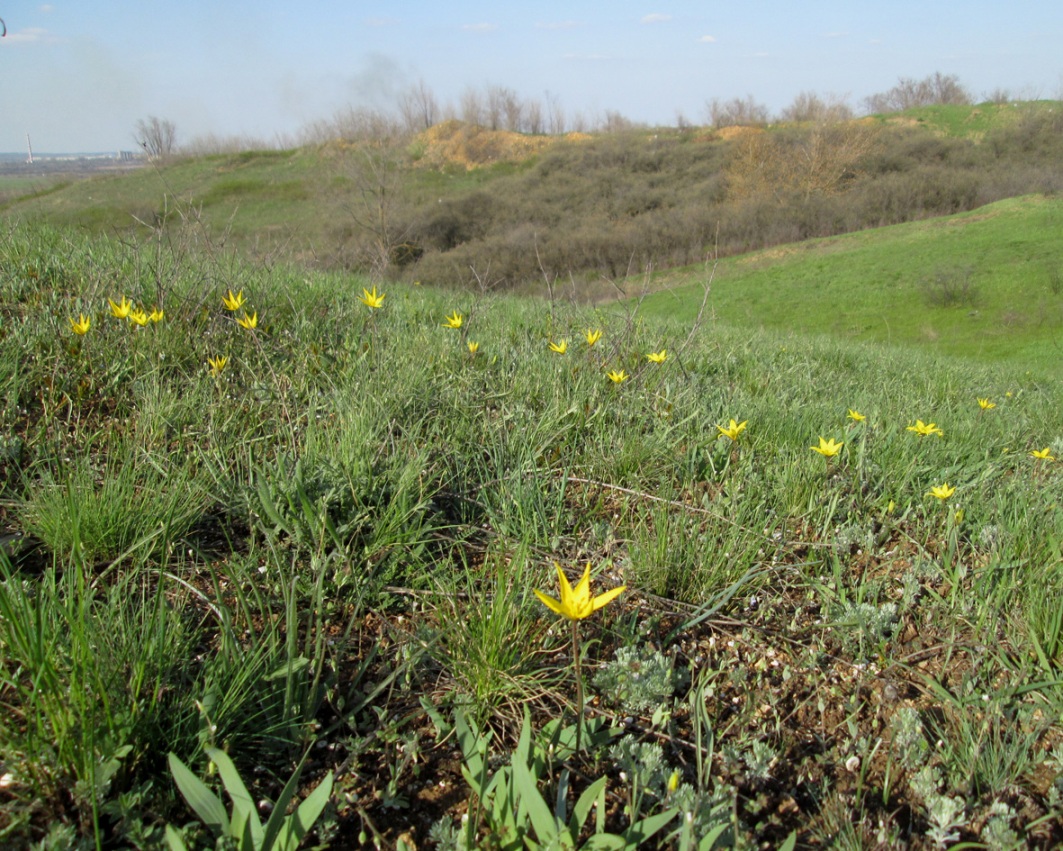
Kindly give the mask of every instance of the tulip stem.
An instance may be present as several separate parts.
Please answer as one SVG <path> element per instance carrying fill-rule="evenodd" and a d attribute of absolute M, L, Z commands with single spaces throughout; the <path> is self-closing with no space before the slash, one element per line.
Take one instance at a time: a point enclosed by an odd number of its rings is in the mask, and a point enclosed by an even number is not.
<path fill-rule="evenodd" d="M 581 750 L 581 736 L 583 724 L 584 706 L 584 700 L 579 641 L 579 620 L 573 619 L 572 624 L 573 656 L 576 679 L 576 743 L 575 748 L 577 755 Z"/>

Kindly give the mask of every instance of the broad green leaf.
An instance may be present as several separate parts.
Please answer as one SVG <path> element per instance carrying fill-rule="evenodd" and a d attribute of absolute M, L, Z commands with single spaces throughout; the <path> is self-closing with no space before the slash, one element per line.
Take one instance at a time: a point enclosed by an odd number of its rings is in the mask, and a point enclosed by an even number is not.
<path fill-rule="evenodd" d="M 633 847 L 625 837 L 615 834 L 597 833 L 589 838 L 581 847 L 581 851 L 626 851 Z"/>
<path fill-rule="evenodd" d="M 284 679 L 307 668 L 310 660 L 302 655 L 285 663 L 276 670 L 264 676 L 263 680 L 267 682 L 279 679 Z"/>
<path fill-rule="evenodd" d="M 535 782 L 526 764 L 516 759 L 512 766 L 515 785 L 523 804 L 525 805 L 534 830 L 540 842 L 548 844 L 556 840 L 559 835 L 558 825 L 553 814 L 538 790 Z"/>
<path fill-rule="evenodd" d="M 238 823 L 243 825 L 245 821 L 255 848 L 260 847 L 263 839 L 263 828 L 258 816 L 253 800 L 230 757 L 222 750 L 208 746 L 205 750 L 209 758 L 217 765 L 220 777 L 232 801 L 232 815 L 234 835 L 240 842 L 240 838 L 235 832 Z"/>
<path fill-rule="evenodd" d="M 262 845 L 263 851 L 267 851 L 274 846 L 274 841 L 281 832 L 286 822 L 286 813 L 290 802 L 298 790 L 298 783 L 309 752 L 309 748 L 303 755 L 286 784 L 274 805 L 271 815 L 265 827 Z"/>
<path fill-rule="evenodd" d="M 678 808 L 671 809 L 648 817 L 630 826 L 624 834 L 633 845 L 640 846 L 668 824 L 679 812 Z"/>
<path fill-rule="evenodd" d="M 570 772 L 567 768 L 562 770 L 558 779 L 557 792 L 555 800 L 554 815 L 555 819 L 558 824 L 564 824 L 566 819 Z"/>
<path fill-rule="evenodd" d="M 712 851 L 716 842 L 723 833 L 730 827 L 725 823 L 715 827 L 707 834 L 699 840 L 697 847 L 699 851 Z"/>
<path fill-rule="evenodd" d="M 247 811 L 239 811 L 234 810 L 231 825 L 231 834 L 236 844 L 238 851 L 257 851 L 258 847 L 255 841 L 252 825 L 252 819 L 257 819 L 257 815 Z"/>
<path fill-rule="evenodd" d="M 171 825 L 167 824 L 165 830 L 165 838 L 171 851 L 189 851 L 189 850 L 183 839 L 182 835 Z"/>
<path fill-rule="evenodd" d="M 200 781 L 174 753 L 170 752 L 168 756 L 170 771 L 178 788 L 188 804 L 205 825 L 219 835 L 228 835 L 230 826 L 229 819 L 222 802 L 207 786 Z"/>
<path fill-rule="evenodd" d="M 594 805 L 595 800 L 607 784 L 607 776 L 602 776 L 583 791 L 576 803 L 569 824 L 570 835 L 577 838 L 581 831 L 582 827 Z"/>
<path fill-rule="evenodd" d="M 797 832 L 793 831 L 788 837 L 783 844 L 779 847 L 779 851 L 794 851 L 797 843 Z"/>

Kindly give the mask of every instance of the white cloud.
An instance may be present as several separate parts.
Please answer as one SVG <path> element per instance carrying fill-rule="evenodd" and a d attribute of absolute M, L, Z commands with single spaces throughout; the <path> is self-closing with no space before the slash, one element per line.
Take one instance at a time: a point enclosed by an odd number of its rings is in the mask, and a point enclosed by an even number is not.
<path fill-rule="evenodd" d="M 535 27 L 539 29 L 554 30 L 563 30 L 576 28 L 583 25 L 581 22 L 573 20 L 565 20 L 567 21 L 549 22 L 542 22 L 536 23 Z"/>
<path fill-rule="evenodd" d="M 640 22 L 643 24 L 652 24 L 665 22 L 671 20 L 672 16 L 670 14 L 656 13 L 652 13 L 643 17 Z"/>
<path fill-rule="evenodd" d="M 704 43 L 714 43 L 718 40 L 714 36 L 710 35 L 702 35 L 698 40 L 699 42 Z"/>
<path fill-rule="evenodd" d="M 484 32 L 492 32 L 498 28 L 497 24 L 486 22 L 462 25 L 464 31 L 485 33 Z"/>
<path fill-rule="evenodd" d="M 46 14 L 54 11 L 54 6 L 51 4 L 43 4 L 39 7 L 39 11 Z"/>
<path fill-rule="evenodd" d="M 55 43 L 60 40 L 44 28 L 29 27 L 15 32 L 8 30 L 5 41 L 10 42 L 27 44 L 36 43 Z"/>
<path fill-rule="evenodd" d="M 842 38 L 848 36 L 848 33 L 843 31 L 833 31 L 833 32 L 824 33 L 824 37 L 832 39 L 837 38 Z"/>

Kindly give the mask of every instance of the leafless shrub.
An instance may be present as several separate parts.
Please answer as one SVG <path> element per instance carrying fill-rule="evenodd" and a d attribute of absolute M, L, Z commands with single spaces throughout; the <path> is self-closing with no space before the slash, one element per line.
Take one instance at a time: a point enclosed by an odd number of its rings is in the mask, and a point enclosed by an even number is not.
<path fill-rule="evenodd" d="M 161 159 L 169 157 L 174 153 L 176 145 L 176 125 L 171 121 L 153 116 L 136 121 L 134 137 L 136 142 L 147 154 L 152 159 Z"/>
<path fill-rule="evenodd" d="M 921 282 L 921 286 L 926 303 L 931 306 L 948 308 L 958 306 L 975 307 L 979 296 L 978 290 L 972 279 L 974 269 L 971 265 L 959 267 L 938 269 L 934 274 Z"/>
<path fill-rule="evenodd" d="M 805 91 L 798 94 L 790 105 L 781 112 L 780 117 L 782 121 L 824 123 L 850 120 L 853 116 L 853 111 L 846 102 L 845 98 L 837 95 L 829 95 L 822 97 L 812 92 Z"/>
<path fill-rule="evenodd" d="M 416 133 L 434 126 L 441 118 L 440 108 L 434 94 L 422 78 L 414 85 L 409 88 L 400 96 L 399 109 L 406 131 L 410 133 Z"/>
<path fill-rule="evenodd" d="M 769 119 L 769 112 L 766 106 L 756 102 L 751 94 L 744 98 L 735 98 L 725 101 L 715 98 L 706 105 L 706 113 L 709 124 L 717 128 L 736 125 L 757 126 L 767 124 Z"/>
<path fill-rule="evenodd" d="M 180 153 L 186 156 L 197 157 L 239 153 L 251 151 L 277 150 L 291 148 L 296 146 L 293 140 L 278 137 L 274 141 L 269 142 L 263 139 L 245 135 L 221 136 L 211 133 L 195 137 L 180 147 Z"/>
<path fill-rule="evenodd" d="M 971 104 L 971 96 L 956 75 L 943 75 L 939 71 L 921 80 L 902 77 L 895 86 L 886 92 L 869 96 L 864 102 L 870 113 L 882 113 L 897 112 L 916 107 L 936 105 L 961 104 Z"/>

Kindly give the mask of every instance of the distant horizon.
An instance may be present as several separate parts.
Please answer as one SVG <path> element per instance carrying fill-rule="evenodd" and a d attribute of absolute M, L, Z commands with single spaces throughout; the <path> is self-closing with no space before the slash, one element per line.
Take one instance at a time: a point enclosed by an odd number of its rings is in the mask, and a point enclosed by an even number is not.
<path fill-rule="evenodd" d="M 1000 88 L 1025 101 L 1058 94 L 1063 83 L 1063 4 L 1013 0 L 1004 12 L 987 0 L 971 0 L 962 6 L 901 0 L 887 6 L 820 0 L 718 6 L 686 0 L 617 0 L 610 4 L 542 0 L 532 6 L 493 5 L 463 0 L 444 5 L 417 0 L 397 4 L 371 0 L 356 5 L 328 0 L 295 8 L 278 0 L 125 5 L 120 12 L 100 0 L 60 0 L 3 10 L 8 34 L 0 40 L 0 78 L 19 81 L 6 89 L 0 148 L 23 149 L 26 133 L 50 151 L 105 151 L 131 148 L 137 122 L 155 115 L 176 125 L 178 147 L 208 137 L 253 139 L 264 145 L 295 145 L 309 127 L 348 109 L 394 109 L 406 93 L 423 83 L 440 106 L 460 112 L 468 92 L 492 86 L 592 125 L 611 113 L 650 127 L 701 123 L 708 102 L 751 96 L 774 116 L 804 92 L 839 98 L 858 110 L 865 98 L 892 88 L 901 78 L 921 79 L 936 72 L 956 76 L 977 101 Z"/>

